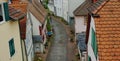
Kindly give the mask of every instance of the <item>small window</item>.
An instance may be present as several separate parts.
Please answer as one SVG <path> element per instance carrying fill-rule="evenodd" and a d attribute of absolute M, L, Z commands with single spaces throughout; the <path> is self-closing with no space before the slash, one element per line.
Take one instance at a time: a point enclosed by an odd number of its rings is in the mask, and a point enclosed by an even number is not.
<path fill-rule="evenodd" d="M 9 42 L 9 46 L 10 56 L 12 57 L 15 53 L 15 48 L 14 43 L 14 39 L 11 39 Z"/>
<path fill-rule="evenodd" d="M 4 21 L 3 20 L 3 16 L 2 9 L 2 5 L 0 3 L 0 22 Z"/>

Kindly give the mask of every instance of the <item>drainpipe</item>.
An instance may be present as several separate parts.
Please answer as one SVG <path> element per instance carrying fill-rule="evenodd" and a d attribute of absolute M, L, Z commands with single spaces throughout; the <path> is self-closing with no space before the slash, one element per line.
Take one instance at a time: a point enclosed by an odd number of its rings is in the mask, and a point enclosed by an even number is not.
<path fill-rule="evenodd" d="M 24 61 L 23 51 L 22 42 L 21 32 L 20 29 L 21 31 L 20 26 L 20 22 L 21 21 L 17 20 L 18 22 L 19 30 L 20 40 L 21 48 L 22 56 L 22 60 Z"/>

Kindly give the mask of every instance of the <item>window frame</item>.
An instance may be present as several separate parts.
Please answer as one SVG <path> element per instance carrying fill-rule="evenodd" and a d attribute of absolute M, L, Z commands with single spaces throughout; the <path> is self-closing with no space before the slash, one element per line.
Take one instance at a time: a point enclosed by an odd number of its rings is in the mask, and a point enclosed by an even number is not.
<path fill-rule="evenodd" d="M 13 37 L 12 39 L 10 39 L 8 43 L 9 43 L 9 49 L 10 57 L 13 57 L 15 54 L 15 45 Z M 10 43 L 13 42 L 12 44 Z M 11 49 L 11 47 L 12 47 L 12 48 Z M 13 52 L 13 50 L 14 50 L 14 51 Z M 11 54 L 11 52 L 12 52 L 12 53 Z"/>
<path fill-rule="evenodd" d="M 0 4 L 2 8 L 2 11 L 3 21 L 0 22 L 0 24 L 4 23 L 5 21 L 5 15 L 3 3 L 5 2 L 0 3 Z"/>

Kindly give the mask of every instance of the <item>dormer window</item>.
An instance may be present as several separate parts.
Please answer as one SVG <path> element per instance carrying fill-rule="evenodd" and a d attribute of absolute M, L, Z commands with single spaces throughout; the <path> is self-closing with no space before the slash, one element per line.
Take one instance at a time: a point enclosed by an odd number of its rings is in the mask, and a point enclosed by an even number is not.
<path fill-rule="evenodd" d="M 2 5 L 0 5 L 0 22 L 3 22 L 3 14 L 2 9 Z"/>
<path fill-rule="evenodd" d="M 4 3 L 0 3 L 0 24 L 4 22 L 9 20 L 9 16 L 8 3 L 6 2 L 2 2 Z"/>

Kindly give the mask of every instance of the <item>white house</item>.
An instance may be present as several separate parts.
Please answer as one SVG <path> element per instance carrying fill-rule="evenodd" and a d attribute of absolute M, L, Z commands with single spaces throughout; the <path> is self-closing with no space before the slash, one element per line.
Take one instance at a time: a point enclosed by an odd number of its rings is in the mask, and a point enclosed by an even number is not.
<path fill-rule="evenodd" d="M 86 32 L 86 29 L 88 17 L 88 10 L 87 9 L 90 5 L 91 7 L 92 1 L 93 0 L 87 0 L 84 2 L 77 8 L 75 10 L 73 13 L 74 13 L 74 17 L 75 27 L 75 33 L 78 34 L 76 33 Z"/>
<path fill-rule="evenodd" d="M 89 6 L 91 6 L 92 3 L 92 0 L 87 0 L 82 3 L 80 6 L 74 10 L 73 14 L 74 14 L 74 20 L 73 20 L 75 23 L 74 23 L 74 27 L 75 27 L 75 37 L 76 37 L 76 39 L 78 41 L 78 48 L 81 45 L 81 46 L 86 46 L 87 44 L 85 42 L 86 41 L 86 37 L 84 36 L 84 37 L 82 37 L 82 36 L 80 37 L 80 34 L 82 34 L 82 33 L 85 35 L 86 35 L 87 20 L 88 21 L 88 14 L 89 13 L 87 9 Z M 84 57 L 82 55 L 83 52 L 79 52 L 79 54 L 81 55 L 80 57 L 82 58 L 82 60 L 81 61 L 86 61 L 86 57 Z M 82 50 L 83 49 L 83 47 L 82 48 L 80 48 L 78 50 Z M 81 39 L 83 38 L 83 43 Z M 86 53 L 87 52 L 87 48 L 86 51 L 84 51 Z M 79 43 L 79 41 L 78 40 L 80 40 L 81 42 Z M 79 39 L 78 39 L 78 36 L 79 36 Z M 85 32 L 84 34 L 83 32 Z M 82 44 L 81 43 L 82 42 Z M 83 45 L 83 44 L 85 44 Z M 85 55 L 86 56 L 86 54 Z M 84 38 L 85 38 L 85 39 Z M 85 49 L 85 48 L 84 48 Z M 83 59 L 84 58 L 84 59 Z"/>
<path fill-rule="evenodd" d="M 53 12 L 54 14 L 54 0 L 49 0 L 48 6 L 49 10 Z"/>
<path fill-rule="evenodd" d="M 63 15 L 63 0 L 54 0 L 55 12 L 56 15 L 62 17 Z"/>
<path fill-rule="evenodd" d="M 68 19 L 68 1 L 70 0 L 63 0 L 63 10 L 62 8 L 63 12 L 63 16 L 62 17 L 68 22 L 69 22 Z"/>
<path fill-rule="evenodd" d="M 73 15 L 74 10 L 82 4 L 85 0 L 68 0 L 68 20 L 70 24 L 74 19 L 73 16 L 74 18 L 74 13 Z"/>
<path fill-rule="evenodd" d="M 39 54 L 44 52 L 45 48 L 44 46 L 46 42 L 46 30 L 47 32 L 46 28 L 47 20 L 46 21 L 47 14 L 46 10 L 44 8 L 41 3 L 36 0 L 32 1 L 32 4 L 29 4 L 28 7 L 28 15 L 29 19 L 28 17 L 29 21 L 28 19 L 30 25 L 31 25 L 31 29 L 29 29 L 30 27 L 29 25 L 28 29 L 31 31 L 31 34 L 33 42 L 32 41 L 33 45 L 33 48 L 35 49 L 33 49 L 35 54 Z"/>
<path fill-rule="evenodd" d="M 27 25 L 26 30 L 26 38 L 25 42 L 27 54 L 27 57 L 28 61 L 33 61 L 34 57 L 34 52 L 33 45 L 32 32 L 32 25 L 31 18 L 29 14 L 29 12 L 27 12 L 27 18 L 26 27 Z"/>

